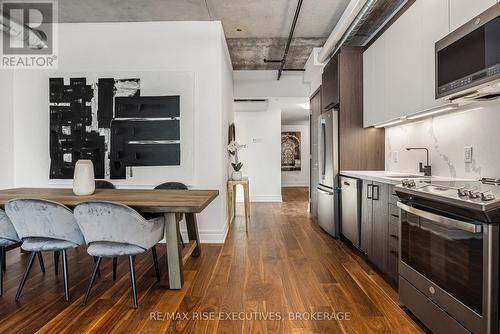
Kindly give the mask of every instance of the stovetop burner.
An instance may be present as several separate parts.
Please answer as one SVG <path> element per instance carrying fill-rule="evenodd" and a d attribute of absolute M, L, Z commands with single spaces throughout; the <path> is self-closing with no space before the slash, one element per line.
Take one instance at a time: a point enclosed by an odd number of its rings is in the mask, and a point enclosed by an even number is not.
<path fill-rule="evenodd" d="M 484 178 L 479 181 L 440 181 L 418 180 L 404 179 L 400 185 L 396 186 L 396 191 L 412 195 L 435 200 L 449 204 L 470 209 L 477 211 L 488 211 L 494 209 L 500 208 L 500 179 L 492 178 Z"/>

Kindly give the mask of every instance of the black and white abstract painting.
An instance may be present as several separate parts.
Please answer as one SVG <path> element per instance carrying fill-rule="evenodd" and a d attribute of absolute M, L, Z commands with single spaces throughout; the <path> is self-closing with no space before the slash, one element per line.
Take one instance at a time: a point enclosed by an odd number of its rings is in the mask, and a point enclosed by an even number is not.
<path fill-rule="evenodd" d="M 141 79 L 137 77 L 121 77 L 99 77 L 92 81 L 84 77 L 57 77 L 49 79 L 50 111 L 50 179 L 73 179 L 75 161 L 82 159 L 93 160 L 96 178 L 126 179 L 126 167 L 139 166 L 180 166 L 181 160 L 180 119 L 180 95 L 167 95 L 141 96 Z"/>

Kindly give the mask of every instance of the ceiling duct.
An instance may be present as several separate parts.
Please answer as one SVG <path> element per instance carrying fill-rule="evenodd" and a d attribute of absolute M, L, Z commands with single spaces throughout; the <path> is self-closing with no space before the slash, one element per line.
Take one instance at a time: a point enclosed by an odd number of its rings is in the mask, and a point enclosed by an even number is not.
<path fill-rule="evenodd" d="M 318 56 L 318 60 L 323 63 L 327 60 L 337 46 L 341 44 L 339 42 L 348 30 L 357 19 L 360 12 L 364 9 L 367 2 L 372 2 L 377 0 L 351 0 L 338 22 L 325 43 Z"/>
<path fill-rule="evenodd" d="M 267 99 L 234 99 L 234 111 L 237 112 L 262 112 L 267 110 L 269 105 L 269 100 Z"/>
<path fill-rule="evenodd" d="M 368 0 L 367 2 L 356 18 L 353 22 L 331 54 L 335 54 L 342 46 L 350 41 L 354 37 L 365 22 L 370 16 L 373 11 L 378 0 Z"/>

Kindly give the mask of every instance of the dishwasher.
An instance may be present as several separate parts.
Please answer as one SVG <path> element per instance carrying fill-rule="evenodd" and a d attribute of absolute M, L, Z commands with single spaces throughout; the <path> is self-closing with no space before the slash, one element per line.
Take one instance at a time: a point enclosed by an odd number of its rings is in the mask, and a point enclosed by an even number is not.
<path fill-rule="evenodd" d="M 341 184 L 341 234 L 350 241 L 355 247 L 360 248 L 361 218 L 361 203 L 362 181 L 357 179 L 341 176 L 340 182 Z"/>

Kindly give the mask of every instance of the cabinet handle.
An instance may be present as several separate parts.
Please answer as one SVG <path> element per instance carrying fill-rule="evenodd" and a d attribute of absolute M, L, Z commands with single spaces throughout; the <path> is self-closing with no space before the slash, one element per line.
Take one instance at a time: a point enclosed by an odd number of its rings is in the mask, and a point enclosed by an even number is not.
<path fill-rule="evenodd" d="M 393 239 L 399 240 L 399 237 L 397 235 L 391 234 L 390 233 L 390 237 L 395 238 Z"/>
<path fill-rule="evenodd" d="M 399 218 L 399 215 L 393 214 L 391 214 L 392 217 Z"/>
<path fill-rule="evenodd" d="M 377 189 L 376 190 L 376 197 L 375 195 L 371 195 L 373 196 L 373 200 L 379 200 L 379 186 L 377 185 L 373 185 L 373 190 Z"/>
<path fill-rule="evenodd" d="M 398 256 L 398 252 L 393 250 L 391 250 L 390 253 L 395 256 Z"/>
<path fill-rule="evenodd" d="M 367 199 L 372 199 L 373 193 L 373 186 L 372 184 L 368 184 L 367 187 Z"/>

